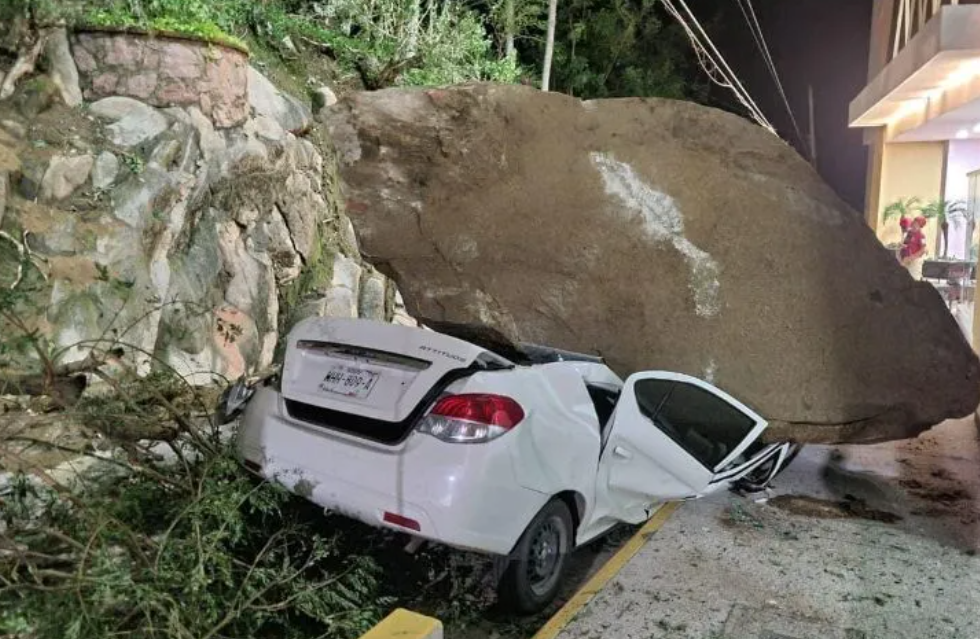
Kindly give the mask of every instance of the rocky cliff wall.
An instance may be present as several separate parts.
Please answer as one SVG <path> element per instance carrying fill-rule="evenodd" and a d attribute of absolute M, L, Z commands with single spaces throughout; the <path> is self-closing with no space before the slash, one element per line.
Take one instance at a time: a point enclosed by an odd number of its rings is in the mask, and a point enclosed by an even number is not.
<path fill-rule="evenodd" d="M 62 351 L 61 362 L 83 359 L 91 348 L 116 341 L 131 345 L 134 361 L 145 372 L 158 361 L 201 383 L 220 375 L 231 378 L 269 364 L 281 332 L 294 320 L 311 314 L 407 321 L 391 283 L 361 260 L 352 226 L 341 210 L 332 158 L 324 155 L 308 108 L 298 99 L 282 94 L 236 50 L 192 41 L 125 34 L 59 34 L 50 39 L 40 74 L 21 83 L 19 90 L 0 107 L 0 288 L 28 293 L 20 311 Z"/>

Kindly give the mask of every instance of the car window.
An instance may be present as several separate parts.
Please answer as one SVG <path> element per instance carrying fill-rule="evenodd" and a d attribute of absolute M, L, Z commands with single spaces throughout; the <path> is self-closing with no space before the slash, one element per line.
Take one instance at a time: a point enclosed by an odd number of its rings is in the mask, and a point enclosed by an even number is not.
<path fill-rule="evenodd" d="M 714 468 L 749 435 L 755 425 L 754 420 L 718 396 L 693 384 L 669 380 L 643 379 L 635 383 L 635 394 L 642 414 L 655 422 L 657 426 L 703 465 L 710 469 Z"/>
<path fill-rule="evenodd" d="M 676 382 L 670 380 L 648 379 L 641 379 L 636 382 L 634 386 L 634 393 L 640 410 L 643 415 L 652 420 L 656 415 Z"/>

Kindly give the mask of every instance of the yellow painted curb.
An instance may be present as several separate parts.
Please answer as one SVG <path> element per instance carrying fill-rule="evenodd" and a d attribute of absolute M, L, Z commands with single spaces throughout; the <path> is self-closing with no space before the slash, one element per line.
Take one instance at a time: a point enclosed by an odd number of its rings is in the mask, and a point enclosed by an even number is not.
<path fill-rule="evenodd" d="M 443 624 L 436 619 L 403 609 L 397 609 L 359 639 L 443 639 Z"/>
<path fill-rule="evenodd" d="M 555 639 L 559 634 L 590 601 L 629 561 L 644 545 L 650 536 L 665 524 L 670 517 L 680 506 L 681 502 L 671 502 L 660 507 L 656 512 L 627 543 L 594 574 L 564 606 L 556 612 L 531 639 Z"/>

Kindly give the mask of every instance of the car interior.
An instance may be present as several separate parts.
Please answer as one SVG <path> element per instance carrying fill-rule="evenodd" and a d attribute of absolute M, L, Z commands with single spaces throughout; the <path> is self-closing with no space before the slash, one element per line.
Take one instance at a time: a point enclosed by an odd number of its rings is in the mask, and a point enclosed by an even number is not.
<path fill-rule="evenodd" d="M 595 384 L 585 384 L 594 405 L 598 418 L 600 433 L 603 437 L 603 442 L 606 429 L 613 413 L 620 394 L 619 390 L 606 387 Z"/>
<path fill-rule="evenodd" d="M 637 401 L 642 414 L 655 423 L 660 429 L 704 466 L 713 470 L 741 443 L 754 426 L 754 421 L 722 399 L 694 385 L 665 380 L 646 379 L 638 381 L 635 388 Z"/>

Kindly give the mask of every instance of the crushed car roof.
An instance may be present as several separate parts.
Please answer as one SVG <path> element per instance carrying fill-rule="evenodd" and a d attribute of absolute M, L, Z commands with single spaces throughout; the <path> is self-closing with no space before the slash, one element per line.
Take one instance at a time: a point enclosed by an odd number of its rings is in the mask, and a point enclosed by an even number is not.
<path fill-rule="evenodd" d="M 606 364 L 600 356 L 581 353 L 535 344 L 514 342 L 498 330 L 482 324 L 470 324 L 431 320 L 427 320 L 422 323 L 434 331 L 469 342 L 507 359 L 516 364 L 525 365 L 543 364 L 570 361 Z"/>

